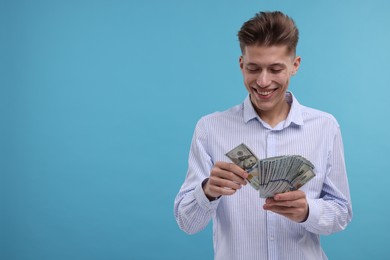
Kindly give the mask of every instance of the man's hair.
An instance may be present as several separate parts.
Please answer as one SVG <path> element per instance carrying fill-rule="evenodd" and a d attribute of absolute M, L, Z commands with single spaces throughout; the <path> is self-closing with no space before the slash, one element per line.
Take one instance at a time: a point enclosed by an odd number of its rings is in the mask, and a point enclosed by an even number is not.
<path fill-rule="evenodd" d="M 252 18 L 243 24 L 238 34 L 238 37 L 242 53 L 244 53 L 245 47 L 254 45 L 267 47 L 274 46 L 287 46 L 288 52 L 295 55 L 297 45 L 299 36 L 299 32 L 293 19 L 279 11 L 273 12 L 259 12 Z"/>

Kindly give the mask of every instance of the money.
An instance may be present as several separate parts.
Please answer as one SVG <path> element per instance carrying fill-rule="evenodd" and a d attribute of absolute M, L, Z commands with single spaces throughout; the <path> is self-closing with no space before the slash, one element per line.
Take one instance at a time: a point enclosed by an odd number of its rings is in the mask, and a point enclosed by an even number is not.
<path fill-rule="evenodd" d="M 259 160 L 254 154 L 246 145 L 242 143 L 226 154 L 232 161 L 234 163 L 248 172 L 248 180 L 252 187 L 259 191 L 260 197 L 265 198 L 272 197 L 276 194 L 296 190 L 300 188 L 314 177 L 315 177 L 314 166 L 309 160 L 299 155 L 288 155 L 272 157 Z"/>
<path fill-rule="evenodd" d="M 232 162 L 239 166 L 248 172 L 248 176 L 247 179 L 251 186 L 257 190 L 258 190 L 260 186 L 259 179 L 258 159 L 250 149 L 244 144 L 240 144 L 232 150 L 230 152 L 226 153 L 226 156 L 230 158 Z"/>

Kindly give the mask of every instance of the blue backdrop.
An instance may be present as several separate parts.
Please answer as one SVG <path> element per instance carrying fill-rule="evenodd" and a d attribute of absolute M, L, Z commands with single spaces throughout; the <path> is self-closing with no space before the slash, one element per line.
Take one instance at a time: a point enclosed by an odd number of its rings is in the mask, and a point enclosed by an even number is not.
<path fill-rule="evenodd" d="M 387 195 L 390 141 L 388 137 L 390 92 L 388 79 L 390 54 L 390 2 L 385 0 L 345 1 L 282 1 L 184 0 L 146 1 L 46 1 L 0 0 L 0 203 L 0 259 L 8 260 L 161 259 L 212 259 L 211 225 L 201 233 L 190 236 L 179 230 L 173 216 L 173 200 L 185 177 L 189 147 L 195 123 L 204 114 L 226 109 L 241 102 L 246 95 L 238 65 L 239 49 L 236 34 L 243 22 L 262 10 L 282 10 L 294 18 L 301 32 L 298 54 L 302 57 L 301 69 L 289 87 L 303 104 L 332 113 L 338 119 L 342 130 L 354 212 L 353 221 L 345 231 L 322 238 L 324 248 L 330 259 L 388 259 L 389 214 Z"/>

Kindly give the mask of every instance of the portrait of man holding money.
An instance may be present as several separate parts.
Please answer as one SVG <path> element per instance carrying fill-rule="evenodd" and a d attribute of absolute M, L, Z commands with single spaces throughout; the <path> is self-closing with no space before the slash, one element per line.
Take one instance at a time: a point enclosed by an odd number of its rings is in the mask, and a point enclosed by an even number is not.
<path fill-rule="evenodd" d="M 190 150 L 187 175 L 174 201 L 174 214 L 179 227 L 189 235 L 202 231 L 212 220 L 213 228 L 214 258 L 218 260 L 292 259 L 307 260 L 328 259 L 320 243 L 320 235 L 328 235 L 345 229 L 352 217 L 352 209 L 345 163 L 342 139 L 339 124 L 331 114 L 299 104 L 298 100 L 288 89 L 291 77 L 297 73 L 302 59 L 295 53 L 299 36 L 298 29 L 293 19 L 282 12 L 274 12 L 260 12 L 243 24 L 238 33 L 238 38 L 242 54 L 239 58 L 239 64 L 243 77 L 243 82 L 248 94 L 242 103 L 222 112 L 216 112 L 202 117 L 198 122 L 195 129 Z"/>

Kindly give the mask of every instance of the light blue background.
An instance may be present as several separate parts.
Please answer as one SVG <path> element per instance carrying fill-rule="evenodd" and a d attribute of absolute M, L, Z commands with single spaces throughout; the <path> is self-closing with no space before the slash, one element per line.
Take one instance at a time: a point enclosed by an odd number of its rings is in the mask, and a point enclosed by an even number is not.
<path fill-rule="evenodd" d="M 294 18 L 301 32 L 298 54 L 303 58 L 300 70 L 289 87 L 302 103 L 335 114 L 342 128 L 354 213 L 353 221 L 345 231 L 322 238 L 323 246 L 330 259 L 388 259 L 389 206 L 388 193 L 389 180 L 389 112 L 390 2 L 385 0 L 349 1 L 228 1 L 224 0 L 106 1 L 44 1 L 0 0 L 0 203 L 0 260 L 125 259 L 212 259 L 211 225 L 201 233 L 190 236 L 179 230 L 173 216 L 173 200 L 186 174 L 188 151 L 195 124 L 202 115 L 231 107 L 241 102 L 246 95 L 238 65 L 239 50 L 236 34 L 243 22 L 262 10 L 282 10 Z"/>

